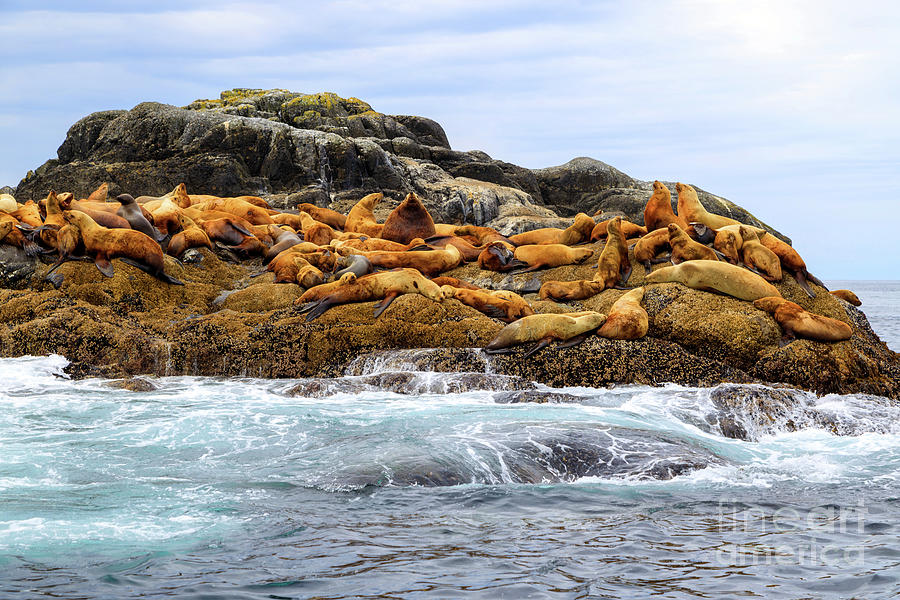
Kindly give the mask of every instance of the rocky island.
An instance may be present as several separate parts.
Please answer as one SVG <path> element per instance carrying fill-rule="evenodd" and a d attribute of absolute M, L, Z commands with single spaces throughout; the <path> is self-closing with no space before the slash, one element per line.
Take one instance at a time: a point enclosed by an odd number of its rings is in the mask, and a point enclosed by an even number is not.
<path fill-rule="evenodd" d="M 165 271 L 185 285 L 171 285 L 117 259 L 110 279 L 90 262 L 69 261 L 56 268 L 59 280 L 46 279 L 56 252 L 36 255 L 6 240 L 0 247 L 0 357 L 58 353 L 70 359 L 69 371 L 76 376 L 122 377 L 141 374 L 276 377 L 331 377 L 343 374 L 360 356 L 395 349 L 423 349 L 409 356 L 426 369 L 510 375 L 555 386 L 632 383 L 707 386 L 723 383 L 779 383 L 819 393 L 865 393 L 900 399 L 900 356 L 879 340 L 858 308 L 812 283 L 813 298 L 789 275 L 772 283 L 781 296 L 813 314 L 847 323 L 853 334 L 845 341 L 827 342 L 799 339 L 782 346 L 782 330 L 774 318 L 751 302 L 674 283 L 648 283 L 648 267 L 631 254 L 629 286 L 642 286 L 649 328 L 641 339 L 619 340 L 593 336 L 574 348 L 549 347 L 525 359 L 521 352 L 488 356 L 481 351 L 506 324 L 450 297 L 440 302 L 418 294 L 402 294 L 377 318 L 371 302 L 342 304 L 311 321 L 294 304 L 306 290 L 297 283 L 277 283 L 259 256 L 238 256 L 223 243 L 189 250 L 179 257 L 165 256 Z M 531 170 L 492 158 L 481 151 L 453 151 L 440 124 L 424 117 L 381 114 L 360 99 L 285 91 L 235 89 L 182 108 L 155 103 L 91 114 L 71 127 L 55 158 L 29 173 L 16 188 L 4 188 L 21 205 L 42 200 L 54 191 L 85 199 L 105 182 L 111 199 L 121 194 L 164 198 L 181 184 L 192 195 L 260 198 L 275 211 L 299 215 L 298 207 L 317 207 L 347 214 L 364 196 L 384 194 L 373 213 L 379 225 L 411 194 L 420 199 L 436 224 L 485 226 L 507 237 L 542 228 L 568 228 L 581 212 L 600 224 L 618 216 L 643 227 L 644 209 L 655 188 L 595 159 L 577 158 L 561 166 Z M 537 313 L 607 312 L 627 292 L 610 288 L 582 300 L 561 302 L 537 295 L 547 281 L 593 280 L 597 272 L 595 259 L 581 263 L 519 273 L 484 270 L 472 259 L 440 274 L 484 289 L 514 291 Z M 695 188 L 705 209 L 789 242 L 790 223 L 776 223 L 783 233 L 727 200 Z M 598 257 L 607 244 L 602 237 L 580 244 Z M 675 182 L 661 182 L 673 191 L 672 206 L 678 201 Z"/>

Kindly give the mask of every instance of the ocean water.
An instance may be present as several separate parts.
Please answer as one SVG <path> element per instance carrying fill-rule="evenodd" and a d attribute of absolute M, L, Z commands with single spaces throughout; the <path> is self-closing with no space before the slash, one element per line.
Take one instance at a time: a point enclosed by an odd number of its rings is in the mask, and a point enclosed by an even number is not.
<path fill-rule="evenodd" d="M 563 403 L 508 403 L 517 392 L 459 391 L 460 374 L 416 373 L 403 394 L 360 385 L 361 377 L 346 377 L 303 388 L 316 397 L 290 395 L 294 381 L 185 377 L 155 379 L 157 391 L 123 392 L 100 380 L 71 381 L 63 376 L 64 357 L 0 359 L 0 598 L 487 598 L 850 598 L 894 598 L 900 588 L 900 405 L 877 397 L 824 396 L 758 386 L 699 389 L 678 386 L 545 389 Z M 748 407 L 769 396 L 791 401 L 774 419 Z M 731 410 L 716 398 L 743 398 L 734 389 L 751 390 L 750 403 Z M 389 367 L 384 361 L 371 361 L 368 372 Z"/>
<path fill-rule="evenodd" d="M 856 293 L 863 305 L 858 308 L 865 313 L 874 330 L 890 349 L 896 352 L 900 352 L 900 281 L 833 280 L 825 282 L 829 289 L 850 289 Z"/>

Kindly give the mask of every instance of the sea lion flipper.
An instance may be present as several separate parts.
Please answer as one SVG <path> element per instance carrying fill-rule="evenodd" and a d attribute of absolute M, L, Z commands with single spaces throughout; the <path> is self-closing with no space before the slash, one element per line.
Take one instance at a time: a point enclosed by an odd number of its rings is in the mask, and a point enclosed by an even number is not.
<path fill-rule="evenodd" d="M 505 320 L 508 316 L 506 311 L 499 307 L 495 305 L 491 304 L 484 304 L 482 312 L 488 316 L 494 318 Z"/>
<path fill-rule="evenodd" d="M 106 277 L 111 278 L 114 276 L 114 270 L 112 265 L 108 259 L 105 256 L 99 255 L 94 260 L 95 264 L 100 272 Z"/>
<path fill-rule="evenodd" d="M 59 290 L 63 282 L 64 276 L 60 273 L 56 273 L 54 274 L 48 274 L 44 279 L 53 285 L 55 289 Z"/>
<path fill-rule="evenodd" d="M 562 341 L 556 344 L 556 348 L 564 349 L 576 346 L 584 342 L 590 335 L 594 333 L 594 330 L 571 337 L 564 341 Z"/>
<path fill-rule="evenodd" d="M 384 299 L 375 304 L 374 318 L 377 318 L 386 310 L 393 301 L 399 294 L 398 292 L 391 292 L 386 295 Z"/>
<path fill-rule="evenodd" d="M 530 272 L 540 269 L 540 265 L 533 265 L 526 268 L 510 270 L 508 272 L 513 275 L 518 274 Z M 510 265 L 511 265 L 516 261 L 511 261 Z M 523 263 L 526 264 L 528 263 Z"/>
<path fill-rule="evenodd" d="M 621 283 L 622 285 L 626 284 L 632 272 L 632 268 L 630 262 L 628 262 L 623 271 L 621 278 Z"/>
<path fill-rule="evenodd" d="M 805 274 L 805 279 L 819 286 L 828 291 L 827 286 L 817 277 L 807 271 Z"/>
<path fill-rule="evenodd" d="M 311 304 L 314 304 L 306 318 L 306 322 L 309 322 L 317 318 L 326 312 L 332 305 L 326 298 L 321 299 L 317 302 Z"/>
<path fill-rule="evenodd" d="M 794 277 L 800 286 L 806 293 L 810 298 L 815 298 L 816 296 L 815 292 L 810 288 L 806 278 L 806 274 L 802 271 L 799 270 L 794 272 Z"/>
<path fill-rule="evenodd" d="M 537 352 L 541 350 L 549 345 L 553 338 L 549 337 L 545 337 L 540 340 L 532 346 L 529 350 L 524 353 L 523 358 L 528 358 Z"/>

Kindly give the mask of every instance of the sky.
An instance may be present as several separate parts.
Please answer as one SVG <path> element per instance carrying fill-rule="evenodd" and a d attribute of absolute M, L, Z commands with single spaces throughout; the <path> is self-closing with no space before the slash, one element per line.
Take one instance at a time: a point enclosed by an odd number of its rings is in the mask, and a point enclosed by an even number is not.
<path fill-rule="evenodd" d="M 308 93 L 325 91 L 361 98 L 383 113 L 423 115 L 441 122 L 454 149 L 481 149 L 496 158 L 532 168 L 562 164 L 577 156 L 591 156 L 640 179 L 689 182 L 735 202 L 790 237 L 814 274 L 824 279 L 900 279 L 900 180 L 900 2 L 784 1 L 727 2 L 716 0 L 589 2 L 565 1 L 350 1 L 230 3 L 226 1 L 45 2 L 0 0 L 0 185 L 16 185 L 27 171 L 54 157 L 69 127 L 83 116 L 99 110 L 126 109 L 149 99 L 181 106 L 235 87 L 281 88 Z"/>

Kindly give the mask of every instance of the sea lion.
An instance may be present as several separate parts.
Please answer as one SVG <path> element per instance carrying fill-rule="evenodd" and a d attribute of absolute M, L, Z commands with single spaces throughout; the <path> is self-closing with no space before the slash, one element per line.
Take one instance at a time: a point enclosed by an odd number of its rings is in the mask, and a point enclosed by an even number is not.
<path fill-rule="evenodd" d="M 653 181 L 653 192 L 644 209 L 644 224 L 648 232 L 667 227 L 671 222 L 677 225 L 684 231 L 688 231 L 688 221 L 683 217 L 675 214 L 672 208 L 671 199 L 671 194 L 667 186 L 658 181 Z"/>
<path fill-rule="evenodd" d="M 2 242 L 6 237 L 14 228 L 14 224 L 12 220 L 7 220 L 3 221 L 0 221 L 0 242 Z"/>
<path fill-rule="evenodd" d="M 608 339 L 625 340 L 639 339 L 645 336 L 649 327 L 649 321 L 647 311 L 640 305 L 644 295 L 644 287 L 639 287 L 627 292 L 612 305 L 606 320 L 601 328 L 597 331 L 597 335 Z"/>
<path fill-rule="evenodd" d="M 608 222 L 607 241 L 598 260 L 598 270 L 593 279 L 603 282 L 604 289 L 624 285 L 630 276 L 632 269 L 628 254 L 628 248 L 625 236 L 621 230 L 622 218 L 617 216 Z"/>
<path fill-rule="evenodd" d="M 301 216 L 299 214 L 287 213 L 279 213 L 271 216 L 274 222 L 279 225 L 287 225 L 296 231 L 294 232 L 301 232 L 303 228 Z"/>
<path fill-rule="evenodd" d="M 179 225 L 180 231 L 172 236 L 166 248 L 166 253 L 177 258 L 181 256 L 187 249 L 194 248 L 205 247 L 213 251 L 213 246 L 212 242 L 205 231 L 191 219 L 182 213 L 179 217 Z"/>
<path fill-rule="evenodd" d="M 354 283 L 359 279 L 354 273 L 350 272 L 344 274 L 338 279 L 334 281 L 325 283 L 306 290 L 299 298 L 294 301 L 294 306 L 300 307 L 301 313 L 310 310 L 320 301 L 333 293 L 342 286 Z"/>
<path fill-rule="evenodd" d="M 649 232 L 646 227 L 637 225 L 619 217 L 614 217 L 620 219 L 620 230 L 625 239 L 629 239 L 635 237 L 640 237 L 645 235 Z M 607 237 L 608 226 L 615 219 L 609 219 L 596 224 L 592 231 L 590 238 L 590 242 L 595 242 Z"/>
<path fill-rule="evenodd" d="M 419 198 L 415 193 L 410 192 L 406 197 L 387 217 L 382 227 L 381 238 L 406 244 L 412 239 L 417 238 L 425 239 L 436 235 L 433 219 Z"/>
<path fill-rule="evenodd" d="M 93 255 L 95 264 L 100 272 L 107 277 L 112 277 L 114 273 L 110 259 L 120 258 L 159 279 L 169 284 L 184 285 L 181 281 L 165 273 L 163 253 L 157 242 L 141 232 L 129 229 L 110 229 L 100 226 L 84 213 L 76 210 L 72 210 L 65 213 L 64 217 L 67 223 L 78 229 L 87 254 Z"/>
<path fill-rule="evenodd" d="M 479 268 L 499 272 L 505 272 L 513 269 L 528 266 L 524 262 L 516 259 L 512 246 L 500 241 L 494 241 L 488 243 L 478 255 L 477 261 Z"/>
<path fill-rule="evenodd" d="M 4 212 L 0 212 L 0 224 L 4 225 L 8 224 L 10 231 L 3 237 L 3 243 L 21 248 L 25 251 L 26 255 L 30 257 L 36 256 L 41 253 L 41 248 L 35 243 L 27 238 L 20 228 L 22 224 L 13 216 Z"/>
<path fill-rule="evenodd" d="M 647 275 L 646 282 L 652 283 L 677 282 L 697 290 L 716 291 L 743 300 L 750 301 L 769 296 L 781 296 L 777 289 L 758 275 L 747 270 L 722 261 L 692 260 L 670 267 L 664 267 Z"/>
<path fill-rule="evenodd" d="M 395 252 L 387 251 L 365 252 L 361 253 L 371 262 L 373 266 L 384 269 L 407 268 L 415 269 L 427 276 L 434 276 L 458 266 L 463 262 L 462 256 L 455 246 L 450 245 L 440 250 L 430 250 Z"/>
<path fill-rule="evenodd" d="M 125 219 L 134 230 L 139 231 L 158 242 L 162 241 L 165 237 L 144 215 L 141 208 L 130 194 L 121 194 L 116 197 L 116 200 L 120 205 L 116 212 L 117 215 Z"/>
<path fill-rule="evenodd" d="M 332 271 L 337 263 L 335 255 L 331 252 L 305 242 L 302 242 L 283 251 L 270 261 L 265 270 L 255 274 L 254 276 L 262 275 L 266 272 L 272 272 L 276 274 L 276 282 L 287 282 L 295 279 L 297 271 L 304 263 L 298 263 L 295 259 L 300 256 L 305 262 L 323 271 Z"/>
<path fill-rule="evenodd" d="M 273 225 L 269 227 L 272 234 L 274 244 L 265 251 L 264 263 L 268 263 L 281 252 L 291 247 L 304 241 L 302 237 L 298 235 L 292 230 L 287 231 Z"/>
<path fill-rule="evenodd" d="M 204 231 L 211 241 L 223 244 L 229 250 L 237 253 L 243 258 L 256 255 L 263 255 L 268 248 L 254 235 L 252 231 L 239 224 L 236 219 L 228 218 L 219 218 L 200 222 L 199 226 Z"/>
<path fill-rule="evenodd" d="M 714 235 L 713 245 L 716 250 L 722 254 L 729 263 L 737 265 L 741 262 L 741 251 L 743 244 L 743 238 L 740 234 L 740 225 L 729 225 L 718 230 L 710 229 Z M 702 227 L 707 227 L 703 224 Z"/>
<path fill-rule="evenodd" d="M 72 200 L 69 204 L 69 210 L 77 210 L 87 215 L 100 226 L 112 229 L 131 229 L 130 223 L 124 218 L 116 214 L 118 204 L 105 203 L 101 206 L 84 201 Z"/>
<path fill-rule="evenodd" d="M 797 304 L 786 300 L 779 296 L 759 298 L 753 302 L 754 306 L 759 309 L 771 313 L 783 330 L 782 345 L 796 337 L 800 337 L 823 342 L 833 342 L 847 340 L 852 336 L 852 329 L 848 324 L 838 320 L 810 313 Z"/>
<path fill-rule="evenodd" d="M 502 242 L 513 247 L 515 246 L 508 237 L 504 236 L 494 229 L 489 227 L 470 225 L 457 226 L 452 233 L 460 237 L 472 238 L 475 244 L 482 246 L 492 242 Z"/>
<path fill-rule="evenodd" d="M 171 235 L 177 233 L 182 226 L 181 221 L 181 216 L 187 216 L 182 208 L 170 198 L 166 198 L 152 210 L 153 224 L 155 228 L 165 235 Z M 189 217 L 193 222 L 193 218 Z"/>
<path fill-rule="evenodd" d="M 588 334 L 598 329 L 607 318 L 604 314 L 591 311 L 584 311 L 579 313 L 565 314 L 537 314 L 524 317 L 504 327 L 498 334 L 485 348 L 487 354 L 509 352 L 511 346 L 532 342 L 536 342 L 524 355 L 525 359 L 545 347 L 552 341 L 556 340 L 569 343 L 558 344 L 558 347 L 565 347 L 577 344 L 586 339 Z"/>
<path fill-rule="evenodd" d="M 383 226 L 376 222 L 373 210 L 375 205 L 383 199 L 383 193 L 374 193 L 363 197 L 352 207 L 347 216 L 344 229 L 346 231 L 361 233 L 374 237 L 380 237 Z"/>
<path fill-rule="evenodd" d="M 836 297 L 841 299 L 856 307 L 861 306 L 862 302 L 855 293 L 850 290 L 846 289 L 842 289 L 838 290 L 833 290 L 829 292 Z"/>
<path fill-rule="evenodd" d="M 709 212 L 703 207 L 695 190 L 690 185 L 679 183 L 676 184 L 676 189 L 678 193 L 678 200 L 677 205 L 678 211 L 678 215 L 688 222 L 698 222 L 714 229 L 718 229 L 728 225 L 740 224 L 741 223 L 733 219 Z"/>
<path fill-rule="evenodd" d="M 95 189 L 86 199 L 88 202 L 92 202 L 105 203 L 108 198 L 108 183 L 104 182 Z"/>
<path fill-rule="evenodd" d="M 805 262 L 795 249 L 772 234 L 768 232 L 761 234 L 757 231 L 762 245 L 769 249 L 777 255 L 781 263 L 783 269 L 787 269 L 794 277 L 797 282 L 810 298 L 815 298 L 816 294 L 809 286 L 807 280 L 811 280 L 815 283 L 824 287 L 819 280 L 813 277 L 808 271 Z"/>
<path fill-rule="evenodd" d="M 18 209 L 18 205 L 15 197 L 9 194 L 4 193 L 0 195 L 0 212 L 4 212 L 8 214 L 14 212 Z"/>
<path fill-rule="evenodd" d="M 317 221 L 314 225 L 304 228 L 303 233 L 304 240 L 321 246 L 327 245 L 338 236 L 337 232 L 328 225 L 318 222 Z"/>
<path fill-rule="evenodd" d="M 341 285 L 328 295 L 313 303 L 301 307 L 301 312 L 308 312 L 307 321 L 313 320 L 335 305 L 339 304 L 377 300 L 374 316 L 379 317 L 399 294 L 416 293 L 437 302 L 443 301 L 443 295 L 439 287 L 415 269 L 402 268 L 363 276 L 352 283 Z"/>
<path fill-rule="evenodd" d="M 656 258 L 659 253 L 669 247 L 669 233 L 667 228 L 661 228 L 655 230 L 640 238 L 636 243 L 633 250 L 635 260 L 643 265 L 648 272 L 651 268 L 651 264 Z"/>
<path fill-rule="evenodd" d="M 313 217 L 315 220 L 328 225 L 333 228 L 337 229 L 344 230 L 347 218 L 347 216 L 331 209 L 319 207 L 309 203 L 302 203 L 296 207 L 301 212 L 306 213 Z"/>
<path fill-rule="evenodd" d="M 381 251 L 395 251 L 400 252 L 409 250 L 412 246 L 378 238 L 368 237 L 354 239 L 342 240 L 333 243 L 332 245 L 337 248 L 343 248 L 356 250 L 364 252 Z M 417 245 L 424 243 L 424 240 L 418 240 Z"/>
<path fill-rule="evenodd" d="M 43 223 L 38 205 L 38 204 L 30 200 L 22 205 L 18 205 L 18 208 L 9 214 L 20 222 L 31 227 L 40 227 Z"/>
<path fill-rule="evenodd" d="M 447 285 L 457 288 L 472 290 L 481 290 L 484 289 L 471 283 L 454 277 L 446 276 L 440 276 L 432 278 L 433 282 L 440 287 Z"/>
<path fill-rule="evenodd" d="M 457 288 L 450 285 L 443 285 L 441 289 L 444 299 L 455 299 L 464 304 L 473 308 L 490 317 L 499 319 L 508 323 L 512 322 L 526 315 L 523 311 L 528 314 L 534 314 L 533 310 L 522 299 L 522 303 L 513 303 L 509 299 L 494 295 L 490 290 L 476 290 Z"/>
<path fill-rule="evenodd" d="M 525 245 L 517 247 L 514 254 L 514 258 L 529 266 L 513 272 L 518 273 L 528 272 L 544 268 L 551 268 L 583 262 L 593 254 L 593 250 L 586 248 L 575 248 L 561 244 L 537 244 L 535 245 Z"/>
<path fill-rule="evenodd" d="M 333 278 L 339 278 L 348 273 L 352 273 L 358 278 L 373 272 L 374 267 L 364 255 L 352 254 L 352 255 L 342 256 L 336 259 L 335 269 L 340 269 L 335 271 Z"/>
<path fill-rule="evenodd" d="M 221 198 L 201 203 L 192 204 L 191 208 L 196 208 L 202 210 L 214 210 L 228 213 L 241 218 L 254 225 L 263 225 L 274 224 L 274 221 L 265 209 L 238 198 Z"/>
<path fill-rule="evenodd" d="M 595 226 L 594 220 L 585 213 L 578 213 L 572 225 L 565 229 L 555 228 L 541 228 L 511 236 L 507 239 L 517 246 L 540 244 L 554 244 L 575 245 L 588 240 Z"/>
<path fill-rule="evenodd" d="M 718 261 L 718 256 L 714 250 L 702 244 L 691 239 L 685 231 L 675 223 L 670 223 L 667 227 L 669 238 L 669 244 L 672 248 L 671 257 L 671 262 L 676 265 L 682 262 L 694 260 L 707 260 Z"/>
<path fill-rule="evenodd" d="M 57 240 L 57 233 L 66 223 L 63 212 L 57 196 L 52 190 L 44 200 L 45 214 L 43 224 L 40 228 L 40 238 L 45 245 L 50 248 L 58 249 Z"/>
<path fill-rule="evenodd" d="M 465 262 L 473 261 L 477 259 L 484 248 L 475 246 L 463 238 L 453 235 L 435 235 L 424 240 L 424 243 L 435 248 L 444 248 L 448 245 L 453 245 L 459 250 Z"/>
<path fill-rule="evenodd" d="M 557 281 L 551 280 L 543 283 L 539 291 L 539 297 L 544 300 L 566 301 L 583 300 L 595 296 L 606 288 L 604 281 L 591 280 Z"/>
<path fill-rule="evenodd" d="M 742 240 L 742 246 L 741 251 L 744 264 L 750 269 L 758 273 L 769 281 L 782 281 L 782 272 L 780 260 L 774 252 L 762 245 L 756 233 L 746 226 L 739 226 L 739 230 Z"/>
<path fill-rule="evenodd" d="M 159 197 L 142 195 L 135 198 L 135 201 L 147 210 L 152 212 L 161 204 L 166 200 L 170 200 L 175 203 L 178 207 L 183 209 L 190 208 L 192 204 L 184 183 L 180 183 L 170 192 Z"/>

